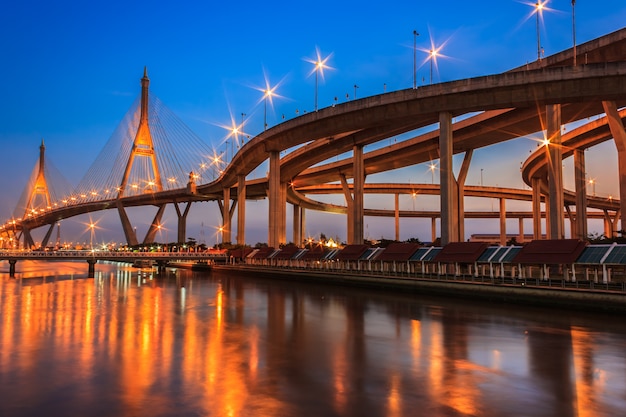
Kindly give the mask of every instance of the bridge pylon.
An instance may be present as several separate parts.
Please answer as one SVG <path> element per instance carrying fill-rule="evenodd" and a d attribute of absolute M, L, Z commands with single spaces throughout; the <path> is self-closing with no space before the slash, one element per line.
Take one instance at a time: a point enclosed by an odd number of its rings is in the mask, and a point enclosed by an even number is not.
<path fill-rule="evenodd" d="M 43 138 L 40 146 L 39 169 L 35 181 L 29 193 L 28 198 L 23 215 L 24 218 L 27 217 L 28 213 L 39 208 L 48 208 L 51 204 L 51 200 L 50 193 L 45 174 L 45 146 Z"/>
<path fill-rule="evenodd" d="M 150 167 L 152 178 L 142 179 L 146 184 L 145 190 L 149 192 L 155 192 L 163 191 L 163 186 L 156 153 L 149 125 L 148 98 L 149 100 L 149 79 L 147 75 L 147 67 L 144 67 L 144 74 L 141 80 L 141 91 L 140 114 L 139 124 L 137 130 L 121 183 L 118 189 L 118 201 L 117 206 L 127 242 L 130 246 L 138 244 L 136 233 L 131 224 L 120 199 L 126 195 L 133 166 L 138 159 L 147 160 Z M 154 240 L 155 234 L 164 212 L 165 205 L 160 205 L 143 242 L 144 243 L 150 243 Z"/>
<path fill-rule="evenodd" d="M 38 171 L 29 191 L 23 213 L 22 218 L 26 219 L 30 213 L 36 212 L 40 209 L 47 209 L 52 205 L 52 201 L 45 173 L 45 146 L 43 138 L 40 147 L 40 154 L 38 164 Z M 22 227 L 22 235 L 25 248 L 31 248 L 35 246 L 33 238 L 28 228 Z M 47 239 L 43 239 L 46 240 L 41 245 L 47 244 Z"/>

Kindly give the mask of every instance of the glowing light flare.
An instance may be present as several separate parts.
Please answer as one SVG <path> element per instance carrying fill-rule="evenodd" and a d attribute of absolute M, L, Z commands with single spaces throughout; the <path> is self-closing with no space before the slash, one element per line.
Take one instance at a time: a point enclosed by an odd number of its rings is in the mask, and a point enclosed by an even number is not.
<path fill-rule="evenodd" d="M 522 22 L 525 22 L 531 18 L 538 14 L 540 20 L 543 20 L 543 12 L 553 12 L 557 10 L 550 8 L 546 6 L 550 0 L 546 0 L 544 1 L 538 1 L 532 2 L 526 1 L 521 3 L 531 7 L 531 9 Z"/>
<path fill-rule="evenodd" d="M 322 57 L 320 51 L 316 46 L 316 59 L 304 58 L 305 61 L 311 63 L 313 67 L 307 76 L 310 76 L 317 72 L 323 79 L 324 75 L 324 70 L 331 70 L 335 69 L 327 64 L 331 57 L 332 57 L 333 53 L 330 54 L 323 58 Z"/>

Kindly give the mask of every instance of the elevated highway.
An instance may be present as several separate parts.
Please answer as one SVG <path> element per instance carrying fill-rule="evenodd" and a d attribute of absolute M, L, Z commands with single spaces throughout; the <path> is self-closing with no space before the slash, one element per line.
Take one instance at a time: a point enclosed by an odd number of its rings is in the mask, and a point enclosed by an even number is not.
<path fill-rule="evenodd" d="M 569 50 L 505 73 L 397 91 L 352 101 L 300 116 L 265 131 L 245 144 L 216 181 L 193 188 L 151 192 L 146 194 L 54 208 L 25 218 L 20 227 L 31 229 L 87 212 L 123 207 L 175 204 L 212 200 L 220 202 L 224 226 L 223 241 L 231 241 L 231 220 L 237 202 L 238 243 L 245 243 L 245 199 L 269 197 L 268 244 L 275 246 L 286 241 L 285 203 L 310 208 L 335 209 L 307 197 L 313 187 L 338 182 L 348 202 L 343 210 L 348 212 L 348 242 L 362 240 L 363 230 L 365 176 L 437 159 L 441 159 L 440 184 L 443 241 L 453 241 L 462 238 L 463 196 L 472 189 L 463 185 L 473 150 L 547 130 L 550 137 L 563 124 L 582 120 L 604 112 L 607 102 L 617 109 L 626 105 L 626 29 L 578 46 L 579 62 L 585 65 L 571 66 L 572 54 Z M 420 129 L 431 130 L 393 145 L 364 153 L 364 147 L 389 138 Z M 247 176 L 269 157 L 270 164 L 268 179 L 247 180 Z M 452 173 L 452 154 L 466 154 L 458 179 Z M 537 205 L 550 189 L 533 185 L 535 193 L 530 199 Z M 601 210 L 617 210 L 615 205 L 589 199 L 589 205 L 595 204 Z M 352 151 L 353 157 L 340 161 L 325 163 L 329 158 Z M 540 165 L 529 162 L 537 176 L 542 174 Z M 564 192 L 562 203 L 570 202 L 573 194 Z M 284 158 L 279 152 L 298 147 Z M 302 237 L 294 233 L 294 242 Z"/>

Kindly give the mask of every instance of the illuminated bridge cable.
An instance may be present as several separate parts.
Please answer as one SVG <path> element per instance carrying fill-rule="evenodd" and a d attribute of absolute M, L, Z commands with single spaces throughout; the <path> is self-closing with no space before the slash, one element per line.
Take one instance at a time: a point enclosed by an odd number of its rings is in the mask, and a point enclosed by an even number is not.
<path fill-rule="evenodd" d="M 157 98 L 152 93 L 148 99 L 149 115 L 148 123 L 163 189 L 164 190 L 176 189 L 185 187 L 191 171 L 197 173 L 201 165 L 209 165 L 208 157 L 212 154 L 212 150 Z M 125 169 L 130 157 L 140 118 L 140 97 L 138 97 L 105 145 L 73 193 L 74 202 L 90 202 L 116 198 L 120 187 Z M 131 167 L 124 196 L 130 196 L 157 191 L 156 177 L 148 157 L 137 157 Z"/>

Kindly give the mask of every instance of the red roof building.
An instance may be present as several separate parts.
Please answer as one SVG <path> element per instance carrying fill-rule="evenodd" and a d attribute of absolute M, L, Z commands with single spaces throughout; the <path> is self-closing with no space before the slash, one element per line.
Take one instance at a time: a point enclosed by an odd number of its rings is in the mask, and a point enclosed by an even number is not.
<path fill-rule="evenodd" d="M 359 260 L 362 255 L 366 252 L 369 247 L 370 246 L 362 244 L 363 245 L 347 245 L 339 252 L 335 258 L 337 260 Z"/>
<path fill-rule="evenodd" d="M 397 243 L 392 243 L 375 259 L 378 261 L 408 261 L 411 257 L 421 246 L 416 243 Z"/>
<path fill-rule="evenodd" d="M 587 245 L 587 243 L 576 239 L 553 239 L 551 240 L 534 240 L 525 245 L 517 255 L 513 258 L 512 263 L 529 264 L 570 264 L 575 262 L 582 253 Z"/>
<path fill-rule="evenodd" d="M 480 242 L 451 242 L 442 248 L 442 249 L 432 260 L 436 262 L 453 263 L 475 263 L 489 245 L 488 243 Z"/>

